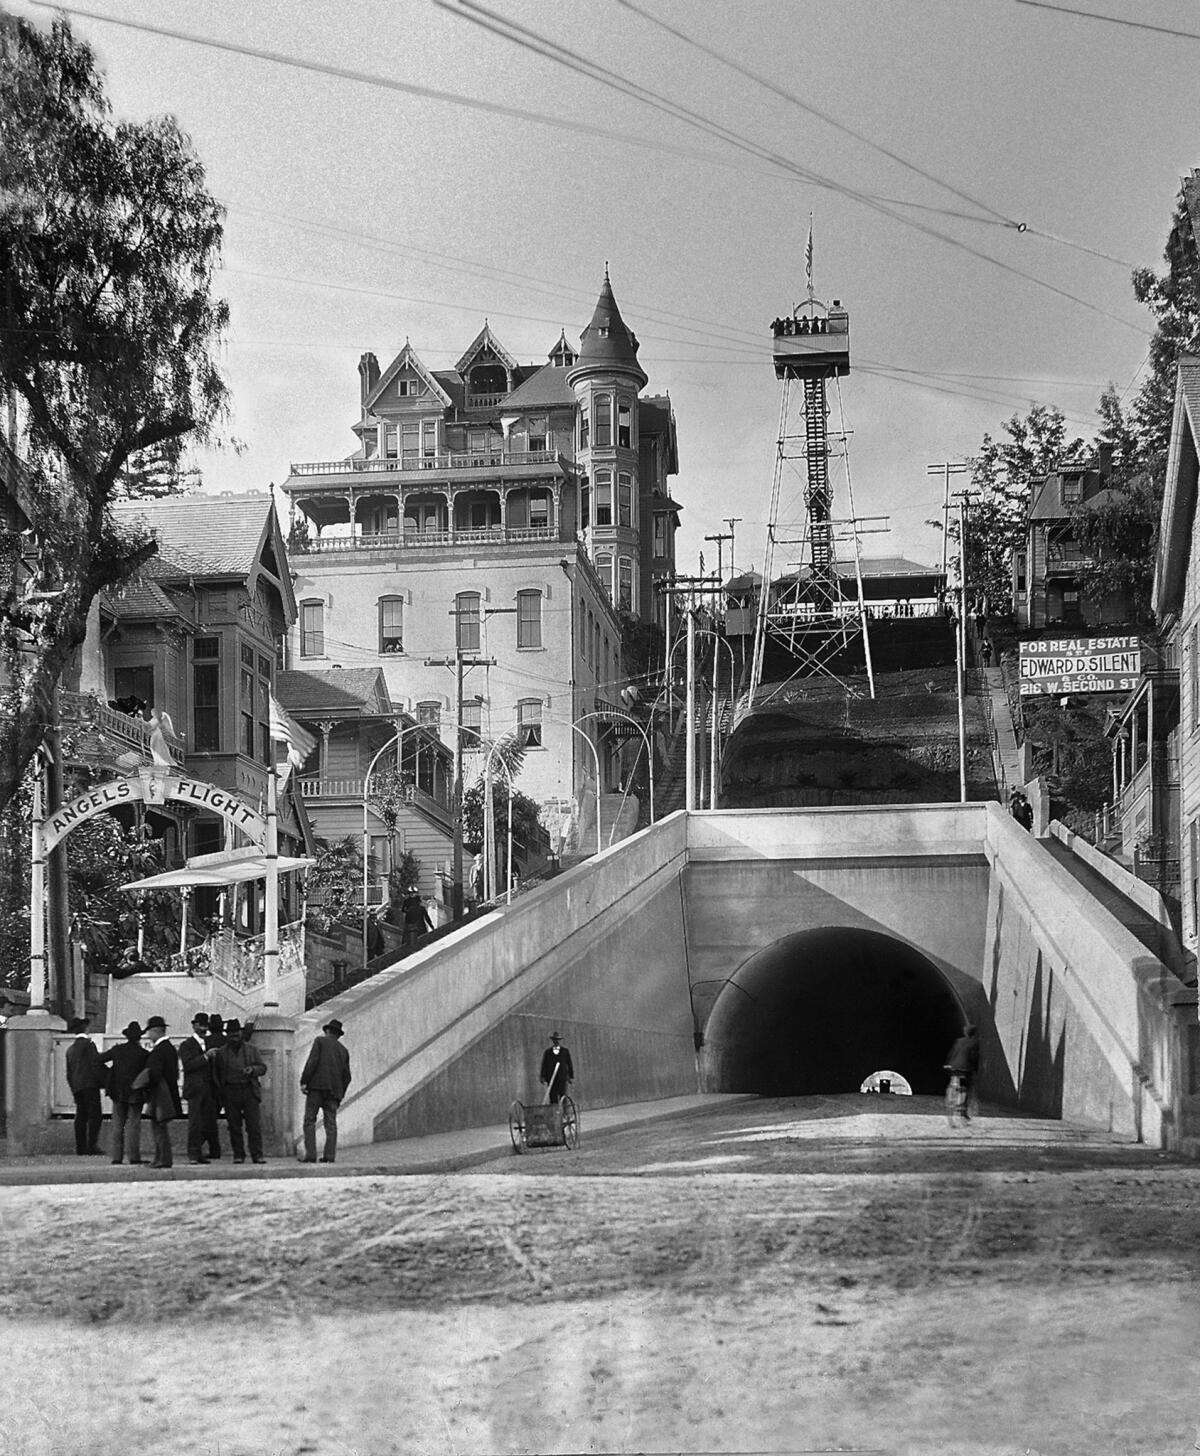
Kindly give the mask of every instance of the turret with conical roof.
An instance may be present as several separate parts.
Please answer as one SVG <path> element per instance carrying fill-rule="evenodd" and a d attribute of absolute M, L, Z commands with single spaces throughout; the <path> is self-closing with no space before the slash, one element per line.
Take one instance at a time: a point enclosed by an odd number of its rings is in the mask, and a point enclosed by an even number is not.
<path fill-rule="evenodd" d="M 606 265 L 603 283 L 591 321 L 582 332 L 579 356 L 567 381 L 573 388 L 579 380 L 595 372 L 623 374 L 637 378 L 639 390 L 648 380 L 637 359 L 639 345 L 636 337 L 624 322 L 615 299 Z"/>
<path fill-rule="evenodd" d="M 578 403 L 579 520 L 592 562 L 617 608 L 636 612 L 641 604 L 643 570 L 650 566 L 641 546 L 642 513 L 639 474 L 639 393 L 648 379 L 637 359 L 638 341 L 620 315 L 606 266 L 603 284 L 590 324 L 582 331 L 579 356 L 565 378 Z"/>

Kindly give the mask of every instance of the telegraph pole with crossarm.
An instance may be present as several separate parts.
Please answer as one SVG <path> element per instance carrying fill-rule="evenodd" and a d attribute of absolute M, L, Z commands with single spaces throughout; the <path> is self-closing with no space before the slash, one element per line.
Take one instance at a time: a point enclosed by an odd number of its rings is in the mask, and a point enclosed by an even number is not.
<path fill-rule="evenodd" d="M 454 777 L 452 794 L 453 802 L 452 917 L 455 922 L 461 921 L 463 913 L 463 762 L 462 739 L 463 683 L 464 670 L 474 667 L 495 665 L 495 658 L 467 655 L 461 647 L 461 632 L 455 632 L 459 640 L 453 657 L 425 658 L 425 665 L 452 668 L 455 672 L 456 729 L 455 734 Z M 455 610 L 449 613 L 457 619 L 462 614 Z M 456 627 L 461 625 L 456 619 Z"/>

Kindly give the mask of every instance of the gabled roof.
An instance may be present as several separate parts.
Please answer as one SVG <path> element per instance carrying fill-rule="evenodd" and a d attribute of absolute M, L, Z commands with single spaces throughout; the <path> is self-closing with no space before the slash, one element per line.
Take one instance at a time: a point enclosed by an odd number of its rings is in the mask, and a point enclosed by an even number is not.
<path fill-rule="evenodd" d="M 1197 500 L 1197 478 L 1200 468 L 1200 358 L 1184 355 L 1178 362 L 1175 401 L 1164 495 L 1160 518 L 1159 538 L 1152 598 L 1153 610 L 1159 618 L 1178 610 L 1182 603 L 1189 563 Z"/>
<path fill-rule="evenodd" d="M 270 574 L 278 584 L 288 625 L 296 618 L 296 607 L 284 541 L 270 492 L 208 494 L 198 492 L 183 496 L 114 502 L 111 508 L 115 520 L 122 524 L 141 523 L 154 534 L 159 548 L 140 576 L 161 582 L 234 577 L 243 579 L 252 592 L 260 573 L 269 570 L 262 558 L 269 549 L 278 568 Z"/>
<path fill-rule="evenodd" d="M 409 368 L 421 379 L 435 396 L 441 400 L 444 407 L 452 402 L 434 374 L 429 371 L 406 340 L 404 347 L 380 377 L 363 405 L 364 414 L 370 410 L 403 368 Z"/>
<path fill-rule="evenodd" d="M 293 670 L 279 672 L 276 677 L 276 695 L 281 705 L 294 716 L 334 712 L 349 716 L 391 716 L 392 708 L 383 671 L 377 667 L 309 671 Z"/>
<path fill-rule="evenodd" d="M 465 378 L 466 371 L 474 361 L 476 357 L 485 347 L 489 348 L 500 362 L 510 369 L 516 370 L 518 366 L 515 360 L 499 342 L 490 329 L 490 325 L 485 320 L 485 325 L 455 366 L 457 373 Z"/>
<path fill-rule="evenodd" d="M 562 406 L 574 407 L 576 400 L 575 392 L 567 384 L 568 369 L 548 364 L 539 369 L 507 395 L 501 407 L 506 412 L 510 409 L 546 408 Z"/>

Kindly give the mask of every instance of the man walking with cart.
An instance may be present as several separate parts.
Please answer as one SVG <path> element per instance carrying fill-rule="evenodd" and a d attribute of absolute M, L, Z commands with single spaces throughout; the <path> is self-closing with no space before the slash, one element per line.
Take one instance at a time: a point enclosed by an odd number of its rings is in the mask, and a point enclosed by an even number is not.
<path fill-rule="evenodd" d="M 551 1039 L 551 1043 L 543 1055 L 540 1072 L 540 1081 L 547 1086 L 547 1101 L 553 1104 L 558 1103 L 567 1094 L 568 1086 L 575 1078 L 570 1051 L 562 1045 L 559 1031 L 553 1031 Z"/>

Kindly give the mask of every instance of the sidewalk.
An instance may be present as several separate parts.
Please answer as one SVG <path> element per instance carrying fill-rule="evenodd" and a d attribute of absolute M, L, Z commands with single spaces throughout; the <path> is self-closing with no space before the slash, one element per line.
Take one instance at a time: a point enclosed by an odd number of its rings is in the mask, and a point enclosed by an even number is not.
<path fill-rule="evenodd" d="M 228 1155 L 208 1165 L 194 1165 L 178 1157 L 170 1170 L 153 1170 L 147 1166 L 113 1165 L 105 1157 L 79 1158 L 72 1155 L 0 1156 L 0 1187 L 71 1183 L 155 1183 L 178 1181 L 301 1179 L 371 1175 L 397 1176 L 455 1172 L 514 1155 L 507 1122 L 490 1126 L 343 1148 L 335 1165 L 307 1165 L 285 1157 L 272 1158 L 264 1165 L 234 1165 Z M 754 1094 L 694 1094 L 648 1102 L 579 1110 L 580 1145 L 630 1127 L 755 1100 Z"/>

